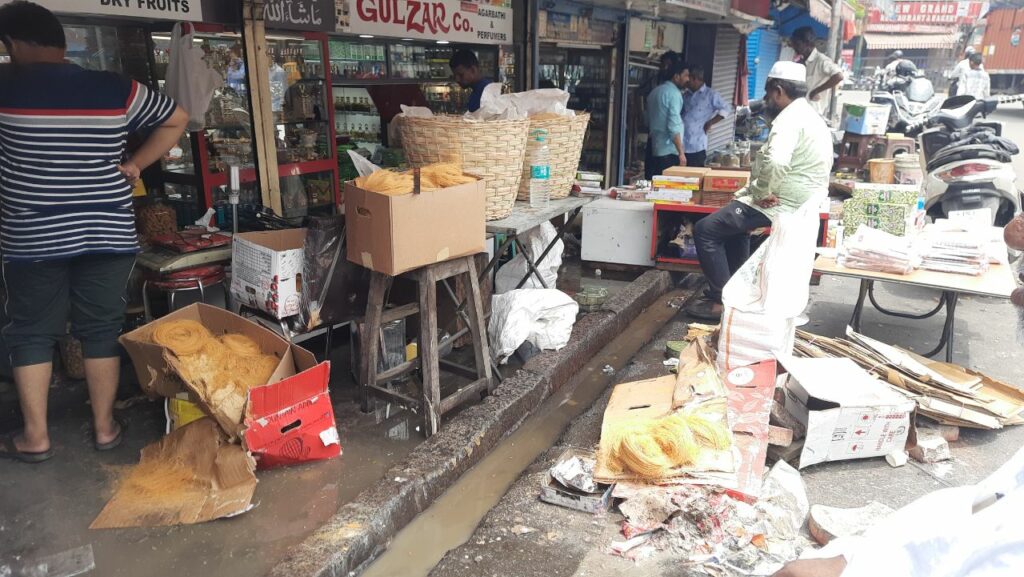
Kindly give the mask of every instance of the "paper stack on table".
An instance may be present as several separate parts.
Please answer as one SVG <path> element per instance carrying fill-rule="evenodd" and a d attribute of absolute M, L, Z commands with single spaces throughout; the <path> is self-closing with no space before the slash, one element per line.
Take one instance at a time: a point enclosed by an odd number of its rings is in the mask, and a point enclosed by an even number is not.
<path fill-rule="evenodd" d="M 929 270 L 978 276 L 985 273 L 989 266 L 989 259 L 986 239 L 979 239 L 977 235 L 966 232 L 944 232 L 940 234 L 928 234 L 919 239 L 918 250 L 921 260 L 920 268 Z"/>
<path fill-rule="evenodd" d="M 911 239 L 894 235 L 862 224 L 853 236 L 845 240 L 838 258 L 838 265 L 850 268 L 896 274 L 910 274 L 920 261 Z"/>

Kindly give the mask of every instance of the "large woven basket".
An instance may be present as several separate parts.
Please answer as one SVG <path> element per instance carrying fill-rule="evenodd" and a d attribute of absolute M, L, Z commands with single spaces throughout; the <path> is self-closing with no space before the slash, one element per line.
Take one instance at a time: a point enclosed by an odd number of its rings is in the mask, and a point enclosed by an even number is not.
<path fill-rule="evenodd" d="M 578 170 L 584 140 L 590 117 L 589 113 L 582 112 L 573 117 L 563 117 L 537 120 L 531 119 L 529 127 L 531 132 L 536 129 L 547 130 L 547 142 L 549 150 L 550 172 L 549 183 L 550 197 L 555 199 L 567 197 L 570 193 Z M 529 201 L 529 184 L 530 176 L 529 153 L 522 167 L 522 179 L 519 186 L 518 200 Z M 528 152 L 531 145 L 528 140 Z"/>
<path fill-rule="evenodd" d="M 416 168 L 439 162 L 456 162 L 461 164 L 464 171 L 481 177 L 485 180 L 486 200 L 486 220 L 497 220 L 510 216 L 519 189 L 526 149 L 527 136 L 530 124 L 528 120 L 511 120 L 472 122 L 450 116 L 436 116 L 428 118 L 404 118 L 399 129 L 407 163 Z"/>

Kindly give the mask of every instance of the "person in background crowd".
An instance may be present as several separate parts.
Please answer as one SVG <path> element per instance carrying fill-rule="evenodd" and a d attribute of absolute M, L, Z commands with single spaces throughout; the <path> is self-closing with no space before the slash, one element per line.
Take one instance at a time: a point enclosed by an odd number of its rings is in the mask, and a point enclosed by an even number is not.
<path fill-rule="evenodd" d="M 951 82 L 948 94 L 953 95 L 957 95 L 957 89 L 960 78 L 970 70 L 970 58 L 976 51 L 973 46 L 968 46 L 964 52 L 964 58 L 957 63 L 950 74 Z"/>
<path fill-rule="evenodd" d="M 683 115 L 684 131 L 684 147 L 688 166 L 703 167 L 706 160 L 708 139 L 707 134 L 711 127 L 731 114 L 731 109 L 718 92 L 709 87 L 705 82 L 703 68 L 694 67 L 689 70 L 689 82 L 684 97 L 684 111 Z"/>
<path fill-rule="evenodd" d="M 69 319 L 72 334 L 81 341 L 93 420 L 92 440 L 96 450 L 111 450 L 121 443 L 125 427 L 112 414 L 120 373 L 118 337 L 125 319 L 125 289 L 139 249 L 132 206 L 132 186 L 142 170 L 161 158 L 181 138 L 189 115 L 166 96 L 139 83 L 112 73 L 86 70 L 65 60 L 66 41 L 62 25 L 50 11 L 33 3 L 18 1 L 0 7 L 0 37 L 12 61 L 0 68 L 0 238 L 9 322 L 1 332 L 9 351 L 24 420 L 24 432 L 0 437 L 0 457 L 36 464 L 53 456 L 47 422 L 47 406 L 55 344 L 66 335 Z M 148 134 L 133 154 L 126 156 L 125 139 L 133 133 Z"/>
<path fill-rule="evenodd" d="M 828 112 L 833 90 L 843 81 L 843 75 L 840 67 L 816 48 L 816 37 L 811 27 L 801 27 L 794 31 L 790 41 L 791 45 L 796 53 L 801 56 L 802 62 L 806 68 L 807 99 L 820 115 L 825 116 Z"/>
<path fill-rule="evenodd" d="M 689 68 L 687 64 L 676 60 L 669 69 L 669 77 L 651 92 L 647 98 L 647 112 L 652 160 L 645 167 L 646 178 L 650 181 L 654 176 L 662 174 L 665 169 L 677 165 L 687 165 L 683 142 L 684 129 L 682 119 L 683 104 L 682 89 L 686 87 L 689 81 Z"/>
<path fill-rule="evenodd" d="M 649 94 L 660 84 L 669 79 L 669 71 L 674 62 L 679 61 L 680 54 L 670 50 L 662 54 L 659 60 L 659 69 L 657 74 L 647 80 L 640 94 Z M 645 168 L 653 165 L 652 141 L 649 134 L 646 142 L 644 164 Z"/>
<path fill-rule="evenodd" d="M 969 63 L 970 69 L 960 76 L 957 88 L 957 95 L 969 95 L 977 99 L 982 99 L 987 98 L 991 95 L 990 84 L 990 77 L 983 67 L 983 58 L 981 54 L 974 53 L 969 58 Z"/>
<path fill-rule="evenodd" d="M 722 291 L 731 277 L 750 256 L 750 231 L 770 226 L 773 218 L 781 214 L 794 212 L 811 199 L 826 196 L 833 159 L 832 135 L 824 121 L 807 100 L 806 68 L 798 63 L 779 61 L 771 68 L 765 86 L 765 106 L 767 114 L 774 118 L 767 140 L 758 153 L 758 159 L 748 185 L 736 193 L 736 199 L 714 213 L 698 221 L 694 229 L 694 237 L 701 269 L 709 285 L 703 297 L 688 308 L 689 315 L 702 320 L 717 321 L 723 312 Z"/>
<path fill-rule="evenodd" d="M 475 112 L 480 108 L 482 95 L 485 87 L 492 83 L 491 79 L 484 78 L 481 73 L 479 60 L 474 52 L 468 49 L 458 49 L 449 61 L 449 65 L 457 84 L 464 89 L 470 89 L 471 93 L 467 106 L 468 112 Z"/>

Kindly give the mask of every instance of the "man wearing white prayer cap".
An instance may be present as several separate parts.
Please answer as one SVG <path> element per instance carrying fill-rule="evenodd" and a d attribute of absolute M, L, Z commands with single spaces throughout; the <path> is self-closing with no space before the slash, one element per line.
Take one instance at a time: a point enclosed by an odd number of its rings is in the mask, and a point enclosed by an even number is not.
<path fill-rule="evenodd" d="M 695 242 L 701 267 L 709 285 L 703 298 L 687 308 L 690 315 L 701 320 L 716 321 L 723 313 L 722 290 L 731 277 L 750 256 L 750 231 L 770 226 L 778 216 L 796 211 L 807 203 L 819 203 L 827 194 L 833 155 L 832 135 L 824 120 L 807 100 L 806 68 L 800 63 L 781 61 L 771 67 L 765 86 L 765 108 L 773 123 L 767 139 L 757 155 L 748 185 L 736 193 L 736 198 L 726 206 L 697 222 L 694 229 Z M 813 245 L 809 253 L 808 258 L 813 258 Z"/>

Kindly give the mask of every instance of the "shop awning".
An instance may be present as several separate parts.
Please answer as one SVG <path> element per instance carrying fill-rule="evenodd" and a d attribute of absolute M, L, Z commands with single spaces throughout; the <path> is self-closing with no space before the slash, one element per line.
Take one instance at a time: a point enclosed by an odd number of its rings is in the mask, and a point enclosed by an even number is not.
<path fill-rule="evenodd" d="M 942 34 L 885 34 L 868 32 L 863 35 L 868 49 L 875 50 L 888 50 L 899 49 L 903 50 L 924 49 L 954 49 L 958 42 L 958 32 L 953 32 Z"/>

